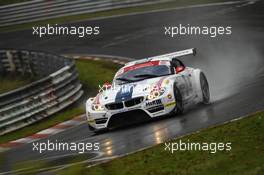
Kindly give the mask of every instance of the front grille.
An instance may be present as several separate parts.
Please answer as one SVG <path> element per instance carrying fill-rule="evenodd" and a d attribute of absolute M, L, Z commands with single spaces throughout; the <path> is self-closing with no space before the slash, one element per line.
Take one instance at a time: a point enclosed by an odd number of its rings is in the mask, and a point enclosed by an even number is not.
<path fill-rule="evenodd" d="M 114 128 L 122 126 L 124 126 L 132 124 L 138 123 L 151 119 L 149 115 L 142 110 L 136 109 L 138 110 L 134 110 L 121 113 L 115 114 L 110 118 L 108 125 L 109 128 Z"/>
<path fill-rule="evenodd" d="M 122 109 L 124 107 L 122 102 L 118 103 L 114 103 L 106 104 L 105 107 L 109 110 L 113 110 Z"/>
<path fill-rule="evenodd" d="M 107 118 L 101 118 L 99 119 L 95 119 L 95 123 L 98 124 L 103 124 L 107 122 Z"/>
<path fill-rule="evenodd" d="M 125 104 L 126 107 L 130 107 L 140 104 L 144 99 L 144 97 L 137 97 L 130 100 L 126 101 L 125 100 L 124 104 L 122 103 L 124 102 L 115 103 L 110 103 L 105 105 L 105 107 L 109 110 L 116 110 L 121 109 L 125 106 L 124 105 Z"/>
<path fill-rule="evenodd" d="M 125 100 L 125 105 L 126 107 L 130 107 L 140 104 L 144 99 L 144 97 L 136 97 L 138 98 L 134 98 L 130 100 L 126 101 Z"/>

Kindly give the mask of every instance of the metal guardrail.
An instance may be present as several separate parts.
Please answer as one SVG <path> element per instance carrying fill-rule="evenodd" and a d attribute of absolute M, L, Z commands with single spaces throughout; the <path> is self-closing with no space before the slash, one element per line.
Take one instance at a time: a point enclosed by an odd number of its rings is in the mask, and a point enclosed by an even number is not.
<path fill-rule="evenodd" d="M 146 5 L 164 2 L 171 1 L 171 0 L 122 0 L 77 0 L 73 1 L 69 0 L 56 0 L 52 1 L 38 0 L 28 2 L 4 6 L 0 6 L 0 27 L 8 26 L 16 24 L 19 24 L 31 22 L 43 20 L 60 17 L 75 15 L 87 13 L 99 12 L 103 11 L 116 9 Z"/>
<path fill-rule="evenodd" d="M 20 88 L 0 95 L 0 135 L 13 131 L 33 123 L 49 116 L 63 109 L 78 100 L 82 96 L 83 92 L 81 88 L 82 86 L 78 79 L 78 74 L 75 67 L 75 63 L 73 59 L 68 58 L 47 53 L 22 50 L 18 50 L 0 49 L 0 74 L 6 74 L 13 72 L 31 76 L 41 77 L 39 80 Z"/>

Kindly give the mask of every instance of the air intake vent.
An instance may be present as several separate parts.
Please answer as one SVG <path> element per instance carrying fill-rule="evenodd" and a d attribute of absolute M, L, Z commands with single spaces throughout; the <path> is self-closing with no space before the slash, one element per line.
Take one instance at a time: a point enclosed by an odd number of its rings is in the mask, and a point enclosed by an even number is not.
<path fill-rule="evenodd" d="M 126 107 L 130 107 L 140 104 L 142 101 L 143 103 L 144 97 L 136 97 L 138 98 L 134 98 L 125 102 L 125 105 Z"/>
<path fill-rule="evenodd" d="M 122 109 L 124 107 L 122 102 L 120 103 L 114 103 L 106 104 L 105 107 L 109 110 L 113 110 Z"/>

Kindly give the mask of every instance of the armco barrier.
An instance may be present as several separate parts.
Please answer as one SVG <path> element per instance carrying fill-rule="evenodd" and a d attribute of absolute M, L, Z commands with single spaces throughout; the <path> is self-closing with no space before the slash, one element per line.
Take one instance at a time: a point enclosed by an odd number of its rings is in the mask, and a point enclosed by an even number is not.
<path fill-rule="evenodd" d="M 40 78 L 39 80 L 20 88 L 0 95 L 0 135 L 10 132 L 31 124 L 55 113 L 75 102 L 82 96 L 83 92 L 81 88 L 82 86 L 78 79 L 78 74 L 75 67 L 75 63 L 73 59 L 47 53 L 32 51 L 20 50 L 0 49 L 0 73 L 4 75 L 12 72 Z"/>

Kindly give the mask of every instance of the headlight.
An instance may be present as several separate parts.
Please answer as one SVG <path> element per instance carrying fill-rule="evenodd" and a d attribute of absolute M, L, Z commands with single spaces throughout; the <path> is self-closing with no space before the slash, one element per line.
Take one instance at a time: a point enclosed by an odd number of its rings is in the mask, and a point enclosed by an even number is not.
<path fill-rule="evenodd" d="M 147 100 L 152 100 L 157 98 L 161 96 L 165 93 L 166 90 L 165 87 L 161 88 L 160 90 L 156 89 L 151 90 L 150 94 L 147 96 Z"/>
<path fill-rule="evenodd" d="M 102 105 L 98 104 L 92 104 L 92 110 L 97 111 L 103 111 L 104 109 L 104 107 Z"/>

